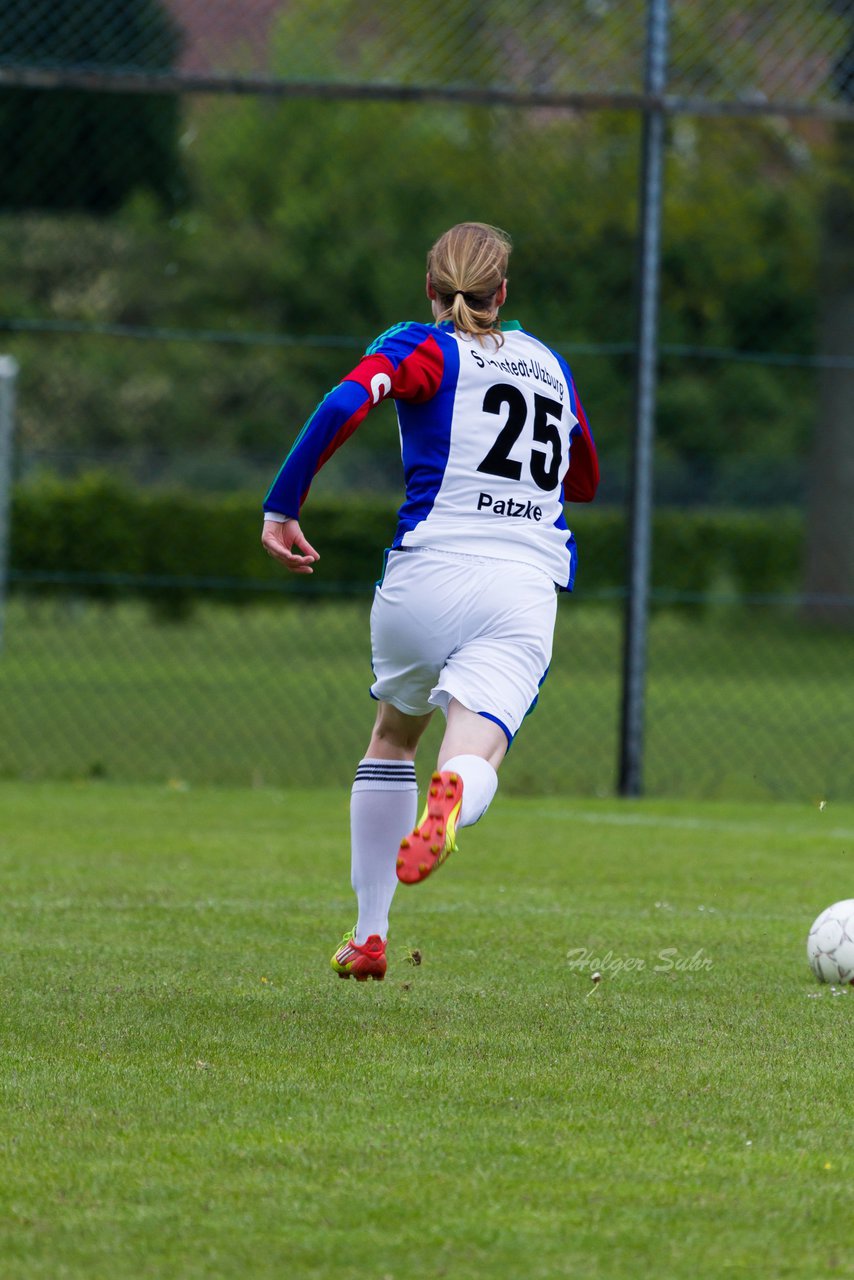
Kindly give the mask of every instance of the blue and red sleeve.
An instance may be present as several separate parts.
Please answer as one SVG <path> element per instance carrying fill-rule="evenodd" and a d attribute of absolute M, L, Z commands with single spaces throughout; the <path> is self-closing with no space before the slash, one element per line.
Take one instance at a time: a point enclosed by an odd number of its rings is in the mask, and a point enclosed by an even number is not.
<path fill-rule="evenodd" d="M 596 447 L 582 403 L 570 375 L 569 380 L 570 404 L 577 421 L 570 434 L 570 464 L 563 483 L 565 501 L 584 503 L 592 501 L 596 494 L 600 479 L 600 473 Z"/>
<path fill-rule="evenodd" d="M 356 430 L 372 408 L 388 397 L 418 402 L 430 399 L 441 385 L 444 366 L 442 351 L 430 327 L 415 323 L 396 326 L 375 341 L 362 359 L 320 403 L 302 429 L 265 498 L 263 510 L 297 517 L 315 474 Z"/>

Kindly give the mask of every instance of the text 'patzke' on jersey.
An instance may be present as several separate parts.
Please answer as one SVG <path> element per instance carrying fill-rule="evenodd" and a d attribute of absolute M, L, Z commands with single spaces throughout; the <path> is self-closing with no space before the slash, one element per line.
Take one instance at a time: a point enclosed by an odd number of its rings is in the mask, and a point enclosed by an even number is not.
<path fill-rule="evenodd" d="M 518 561 L 540 568 L 561 586 L 572 589 L 576 562 L 575 542 L 564 516 L 563 501 L 591 502 L 599 483 L 599 469 L 594 441 L 566 361 L 515 323 L 502 325 L 502 344 L 457 334 L 450 323 L 432 325 L 404 321 L 380 335 L 360 362 L 320 403 L 299 434 L 264 502 L 265 511 L 298 517 L 314 475 L 357 428 L 372 408 L 390 396 L 396 401 L 406 490 L 392 547 L 429 546 Z"/>

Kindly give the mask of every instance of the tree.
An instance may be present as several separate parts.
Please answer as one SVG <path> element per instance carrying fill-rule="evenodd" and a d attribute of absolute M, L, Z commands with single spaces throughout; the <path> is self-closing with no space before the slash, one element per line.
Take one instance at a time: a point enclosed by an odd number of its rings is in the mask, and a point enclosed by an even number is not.
<path fill-rule="evenodd" d="M 86 210 L 102 214 L 119 207 L 135 189 L 147 188 L 168 206 L 178 202 L 182 186 L 178 147 L 179 106 L 173 94 L 96 93 L 64 89 L 12 88 L 0 91 L 0 209 Z M 26 6 L 14 6 L 4 26 L 0 54 L 5 65 L 47 68 L 163 70 L 172 66 L 180 48 L 180 31 L 157 0 L 35 0 Z"/>
<path fill-rule="evenodd" d="M 805 590 L 810 595 L 838 597 L 837 603 L 820 601 L 807 606 L 811 619 L 854 626 L 854 417 L 854 368 L 829 366 L 821 371 L 819 381 L 819 413 L 812 450 L 808 512 Z M 824 212 L 822 265 L 820 275 L 820 351 L 827 356 L 851 358 L 854 329 L 854 123 L 840 121 L 835 128 L 831 178 L 827 188 Z M 854 0 L 838 0 L 835 6 L 851 23 L 851 40 L 835 71 L 841 97 L 850 103 L 854 102 Z"/>

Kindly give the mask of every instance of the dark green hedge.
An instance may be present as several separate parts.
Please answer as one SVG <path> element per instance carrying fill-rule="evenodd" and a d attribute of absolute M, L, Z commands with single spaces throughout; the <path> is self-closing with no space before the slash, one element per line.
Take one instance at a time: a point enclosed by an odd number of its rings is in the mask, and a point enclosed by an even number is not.
<path fill-rule="evenodd" d="M 71 484 L 56 480 L 18 487 L 13 494 L 11 556 L 12 589 L 113 598 L 144 594 L 170 615 L 181 616 L 200 592 L 250 599 L 257 593 L 235 591 L 236 586 L 288 586 L 296 590 L 369 589 L 382 567 L 382 553 L 395 529 L 395 505 L 386 500 L 341 502 L 311 498 L 303 513 L 303 529 L 322 555 L 313 580 L 292 579 L 262 552 L 260 501 L 248 495 L 212 498 L 185 493 L 139 492 L 107 476 L 90 476 Z M 758 513 L 662 510 L 654 516 L 653 586 L 665 592 L 704 594 L 721 587 L 745 594 L 787 593 L 798 589 L 803 529 L 798 513 L 774 511 Z M 626 554 L 624 512 L 595 506 L 570 511 L 580 550 L 579 590 L 591 594 L 624 587 Z"/>
<path fill-rule="evenodd" d="M 791 593 L 799 591 L 804 528 L 802 516 L 794 510 L 735 511 L 662 509 L 654 513 L 652 587 L 662 593 L 705 594 L 720 590 L 746 596 Z M 624 587 L 626 580 L 626 518 L 623 510 L 592 507 L 571 509 L 568 518 L 575 532 L 579 549 L 578 588 L 589 592 Z"/>

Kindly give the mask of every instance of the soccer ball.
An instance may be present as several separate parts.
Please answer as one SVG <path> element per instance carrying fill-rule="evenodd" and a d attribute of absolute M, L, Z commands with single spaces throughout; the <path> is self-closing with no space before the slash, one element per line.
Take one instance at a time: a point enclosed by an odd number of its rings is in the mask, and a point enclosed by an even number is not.
<path fill-rule="evenodd" d="M 807 956 L 813 972 L 820 982 L 854 985 L 854 898 L 834 903 L 821 913 L 811 927 L 807 940 Z"/>

